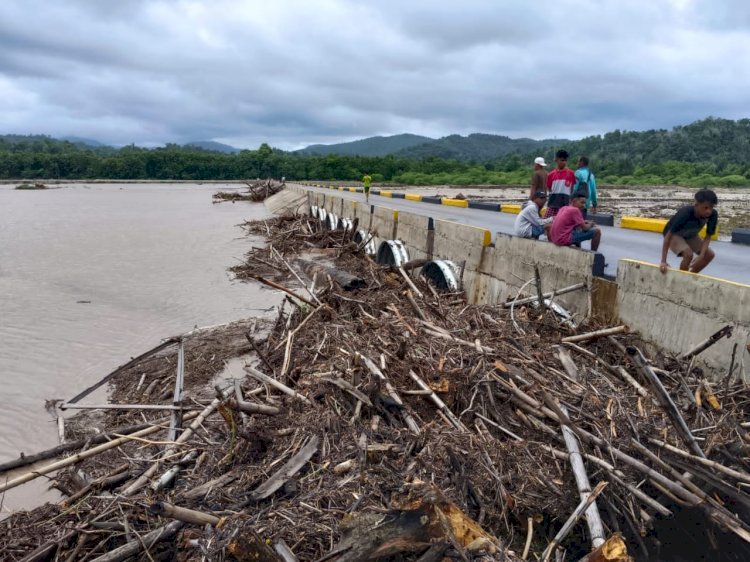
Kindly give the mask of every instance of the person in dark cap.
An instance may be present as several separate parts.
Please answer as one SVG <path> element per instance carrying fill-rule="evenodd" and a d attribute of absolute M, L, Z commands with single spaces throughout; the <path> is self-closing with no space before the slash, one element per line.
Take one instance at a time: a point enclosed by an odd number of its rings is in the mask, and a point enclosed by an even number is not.
<path fill-rule="evenodd" d="M 531 238 L 538 239 L 543 233 L 549 238 L 549 229 L 553 219 L 551 218 L 541 218 L 540 212 L 547 200 L 547 196 L 545 191 L 537 191 L 532 195 L 532 199 L 524 203 L 521 212 L 517 215 L 514 226 L 514 231 L 517 236 L 525 238 Z"/>

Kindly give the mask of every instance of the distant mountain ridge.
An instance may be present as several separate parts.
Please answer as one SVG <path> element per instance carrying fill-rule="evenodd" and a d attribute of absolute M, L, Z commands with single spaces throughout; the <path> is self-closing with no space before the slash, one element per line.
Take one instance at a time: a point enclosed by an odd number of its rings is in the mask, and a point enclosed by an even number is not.
<path fill-rule="evenodd" d="M 327 145 L 318 144 L 309 146 L 295 152 L 304 155 L 334 155 L 379 156 L 392 155 L 405 158 L 418 159 L 433 157 L 463 161 L 488 161 L 512 154 L 520 154 L 536 151 L 541 152 L 571 141 L 563 139 L 551 139 L 537 140 L 526 138 L 514 139 L 506 136 L 478 133 L 463 136 L 455 134 L 437 139 L 409 134 L 405 134 L 386 137 L 378 136 L 350 142 Z"/>
<path fill-rule="evenodd" d="M 182 146 L 199 148 L 203 150 L 233 154 L 239 153 L 241 149 L 226 144 L 214 141 L 207 141 L 193 141 L 185 144 Z"/>
<path fill-rule="evenodd" d="M 460 135 L 450 135 L 428 143 L 404 149 L 396 153 L 397 156 L 409 158 L 419 158 L 434 157 L 464 161 L 470 161 L 485 162 L 512 154 L 522 154 L 532 152 L 543 152 L 570 142 L 565 139 L 550 139 L 536 140 L 528 138 L 511 138 L 506 136 L 478 133 L 474 133 L 465 137 Z"/>
<path fill-rule="evenodd" d="M 295 151 L 295 153 L 305 155 L 327 155 L 332 154 L 354 156 L 383 156 L 396 153 L 402 150 L 436 141 L 432 138 L 408 133 L 390 136 L 376 136 L 349 142 L 326 145 L 322 144 L 317 144 Z"/>

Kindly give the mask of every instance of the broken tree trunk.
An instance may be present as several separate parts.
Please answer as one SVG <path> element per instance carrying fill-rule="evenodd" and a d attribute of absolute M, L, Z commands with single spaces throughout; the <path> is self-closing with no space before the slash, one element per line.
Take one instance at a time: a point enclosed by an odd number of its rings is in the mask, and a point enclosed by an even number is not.
<path fill-rule="evenodd" d="M 38 468 L 7 482 L 0 484 L 0 492 L 10 489 L 30 481 L 40 476 L 77 463 L 85 459 L 96 455 L 112 448 L 117 447 L 130 440 L 141 437 L 163 430 L 162 426 L 150 426 L 145 429 L 107 442 L 101 445 L 63 459 Z"/>
<path fill-rule="evenodd" d="M 727 325 L 722 328 L 703 341 L 698 344 L 693 348 L 679 357 L 680 359 L 685 360 L 689 359 L 701 353 L 716 343 L 724 337 L 731 337 L 733 330 L 733 325 Z"/>
<path fill-rule="evenodd" d="M 481 526 L 464 514 L 456 505 L 449 501 L 438 490 L 431 490 L 421 499 L 401 509 L 394 509 L 385 514 L 363 513 L 358 516 L 344 528 L 342 539 L 339 545 L 321 559 L 339 562 L 354 562 L 380 559 L 402 553 L 417 553 L 427 549 L 437 542 L 446 541 L 460 551 L 474 544 L 482 543 L 488 553 L 494 554 L 500 545 L 498 539 L 483 530 Z"/>
<path fill-rule="evenodd" d="M 616 533 L 608 538 L 606 542 L 583 558 L 577 562 L 632 562 L 632 558 L 628 554 L 626 545 L 619 533 Z"/>
<path fill-rule="evenodd" d="M 564 343 L 570 342 L 571 343 L 586 341 L 593 339 L 629 332 L 629 327 L 626 325 L 621 325 L 619 326 L 595 331 L 563 338 L 560 340 Z"/>
<path fill-rule="evenodd" d="M 120 562 L 138 554 L 141 550 L 150 548 L 156 543 L 169 538 L 176 534 L 184 524 L 182 521 L 174 521 L 160 528 L 158 528 L 143 536 L 135 539 L 122 546 L 94 559 L 92 562 Z"/>
<path fill-rule="evenodd" d="M 249 494 L 249 500 L 244 503 L 243 506 L 247 505 L 251 502 L 261 500 L 269 497 L 285 484 L 289 479 L 302 469 L 318 450 L 319 438 L 317 435 L 311 438 L 306 445 L 266 481 Z"/>
<path fill-rule="evenodd" d="M 211 514 L 173 505 L 166 502 L 159 501 L 154 503 L 149 507 L 149 511 L 154 514 L 164 517 L 171 518 L 190 524 L 201 525 L 208 525 L 215 527 L 221 523 L 222 518 L 216 516 Z"/>
<path fill-rule="evenodd" d="M 668 392 L 664 387 L 661 381 L 647 362 L 639 349 L 632 346 L 627 348 L 627 352 L 642 375 L 652 386 L 660 403 L 667 413 L 682 439 L 689 448 L 699 457 L 707 458 L 698 443 Z"/>
<path fill-rule="evenodd" d="M 336 268 L 302 259 L 298 259 L 297 262 L 302 268 L 305 273 L 311 278 L 317 273 L 319 275 L 326 275 L 330 277 L 345 290 L 351 290 L 366 287 L 366 282 L 361 278 L 342 270 Z"/>

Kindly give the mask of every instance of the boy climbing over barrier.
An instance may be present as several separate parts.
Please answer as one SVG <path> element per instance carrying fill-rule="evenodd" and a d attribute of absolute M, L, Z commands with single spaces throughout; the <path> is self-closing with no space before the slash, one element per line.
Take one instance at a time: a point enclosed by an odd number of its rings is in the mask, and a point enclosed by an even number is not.
<path fill-rule="evenodd" d="M 577 192 L 573 194 L 569 206 L 561 208 L 555 217 L 549 232 L 549 239 L 558 246 L 566 246 L 577 245 L 586 240 L 591 240 L 591 251 L 597 251 L 601 240 L 601 232 L 592 221 L 584 221 L 582 210 L 585 206 L 586 198 L 585 194 Z"/>
<path fill-rule="evenodd" d="M 716 233 L 718 222 L 718 214 L 714 207 L 718 204 L 718 199 L 714 191 L 707 189 L 700 189 L 694 196 L 694 204 L 682 207 L 672 216 L 665 226 L 663 233 L 664 239 L 662 247 L 660 269 L 662 273 L 666 273 L 670 266 L 667 261 L 668 254 L 670 249 L 681 258 L 679 269 L 685 271 L 697 273 L 704 269 L 714 258 L 715 254 L 709 247 L 712 236 Z M 702 239 L 699 233 L 705 224 L 706 236 Z"/>
<path fill-rule="evenodd" d="M 370 175 L 368 174 L 363 177 L 363 188 L 366 200 L 366 203 L 369 203 L 369 194 L 370 192 L 372 179 Z"/>

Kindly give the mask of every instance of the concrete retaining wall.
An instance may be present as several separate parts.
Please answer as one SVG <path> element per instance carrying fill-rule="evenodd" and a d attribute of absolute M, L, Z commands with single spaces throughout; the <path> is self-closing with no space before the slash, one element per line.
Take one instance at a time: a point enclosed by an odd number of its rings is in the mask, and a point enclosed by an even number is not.
<path fill-rule="evenodd" d="M 396 237 L 404 242 L 412 259 L 431 257 L 451 260 L 460 265 L 464 262 L 463 282 L 469 302 L 491 304 L 503 302 L 515 296 L 524 282 L 534 277 L 534 264 L 539 265 L 544 292 L 552 291 L 583 282 L 592 288 L 556 297 L 555 301 L 580 317 L 595 316 L 609 323 L 623 322 L 668 352 L 680 355 L 727 324 L 735 326 L 733 338 L 721 341 L 699 356 L 716 378 L 727 372 L 734 342 L 738 344 L 736 364 L 744 364 L 742 377 L 750 380 L 750 356 L 746 347 L 750 338 L 750 286 L 674 270 L 662 275 L 656 265 L 630 260 L 619 261 L 616 284 L 593 276 L 597 254 L 572 248 L 560 248 L 548 243 L 497 233 L 492 241 L 489 230 L 382 207 L 346 202 L 333 193 L 324 198 L 322 194 L 311 193 L 310 201 L 347 218 L 360 217 L 360 226 L 377 233 L 376 242 Z M 529 287 L 523 292 L 529 296 L 534 290 Z"/>
<path fill-rule="evenodd" d="M 487 269 L 487 250 L 491 243 L 492 234 L 489 230 L 445 220 L 434 220 L 434 257 L 453 261 L 458 265 L 462 265 L 463 273 L 463 284 L 469 301 L 473 303 L 485 302 L 480 296 L 482 284 L 479 279 L 482 271 Z"/>
<path fill-rule="evenodd" d="M 592 287 L 594 253 L 570 248 L 557 247 L 549 243 L 521 238 L 502 233 L 496 233 L 493 246 L 486 248 L 484 267 L 481 271 L 484 275 L 479 278 L 481 286 L 476 289 L 476 302 L 496 303 L 505 301 L 516 296 L 523 283 L 535 277 L 534 266 L 539 266 L 543 292 L 557 290 L 583 282 Z M 577 315 L 579 319 L 590 315 L 591 311 L 590 291 L 582 290 L 555 297 L 555 301 Z M 530 286 L 524 290 L 524 294 L 534 294 L 534 288 Z"/>
<path fill-rule="evenodd" d="M 735 327 L 732 339 L 723 339 L 699 355 L 700 360 L 718 374 L 727 372 L 734 343 L 738 343 L 737 363 L 744 357 L 745 369 L 743 376 L 746 380 L 750 377 L 750 363 L 746 346 L 750 338 L 750 286 L 672 269 L 664 276 L 656 265 L 630 260 L 620 260 L 618 270 L 618 306 L 620 319 L 644 337 L 673 353 L 678 354 L 684 353 L 726 325 L 731 324 Z"/>
<path fill-rule="evenodd" d="M 431 218 L 421 215 L 400 211 L 398 217 L 397 237 L 402 241 L 408 250 L 410 259 L 421 259 L 432 258 L 434 251 L 434 222 Z"/>
<path fill-rule="evenodd" d="M 371 216 L 371 222 L 369 230 L 373 234 L 375 242 L 379 245 L 383 240 L 394 239 L 398 238 L 398 222 L 399 212 L 395 209 L 384 207 L 374 206 Z"/>

